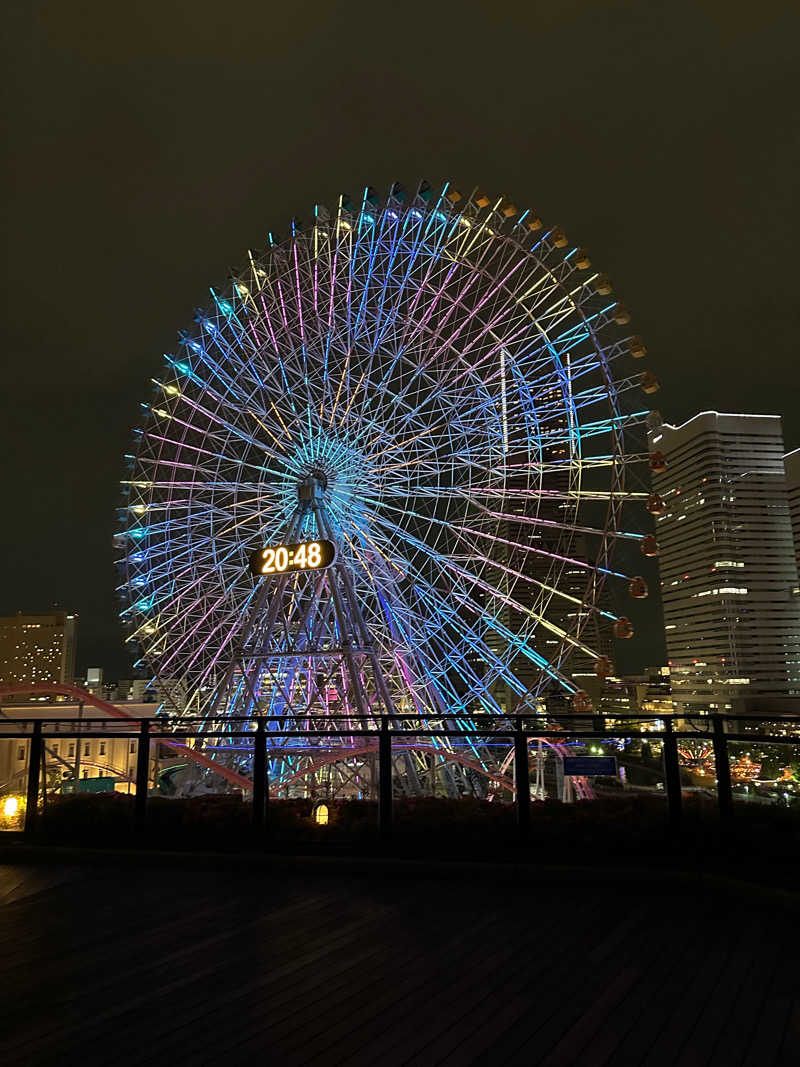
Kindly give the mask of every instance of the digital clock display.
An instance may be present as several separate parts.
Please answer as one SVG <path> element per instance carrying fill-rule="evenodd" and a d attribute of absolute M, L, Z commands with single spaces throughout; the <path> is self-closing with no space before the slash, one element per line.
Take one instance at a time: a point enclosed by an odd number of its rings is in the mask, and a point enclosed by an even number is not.
<path fill-rule="evenodd" d="M 255 576 L 324 569 L 332 565 L 335 561 L 337 553 L 336 545 L 328 540 L 317 540 L 308 542 L 265 547 L 254 552 L 250 559 L 251 573 Z"/>

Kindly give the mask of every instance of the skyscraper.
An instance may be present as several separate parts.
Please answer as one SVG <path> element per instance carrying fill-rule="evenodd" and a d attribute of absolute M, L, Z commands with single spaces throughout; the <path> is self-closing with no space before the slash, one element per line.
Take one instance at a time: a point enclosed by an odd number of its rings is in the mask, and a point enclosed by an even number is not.
<path fill-rule="evenodd" d="M 798 691 L 795 666 L 800 652 L 800 601 L 795 595 L 797 571 L 783 461 L 781 417 L 703 412 L 679 426 L 664 424 L 650 428 L 650 449 L 666 456 L 666 471 L 654 474 L 654 488 L 666 503 L 666 513 L 656 519 L 667 645 L 676 710 L 779 712 Z"/>
<path fill-rule="evenodd" d="M 800 448 L 784 456 L 784 465 L 789 503 L 789 508 L 793 534 L 795 555 L 798 571 L 800 573 Z M 794 688 L 800 689 L 800 650 L 799 648 L 792 664 L 790 667 L 790 676 Z M 795 599 L 800 603 L 800 581 L 794 588 Z"/>
<path fill-rule="evenodd" d="M 800 571 L 800 448 L 787 454 L 784 458 L 784 465 L 788 495 L 790 515 L 794 540 L 795 553 L 798 569 Z"/>
<path fill-rule="evenodd" d="M 73 682 L 75 669 L 77 618 L 74 614 L 55 613 L 39 615 L 19 615 L 0 618 L 0 685 Z"/>

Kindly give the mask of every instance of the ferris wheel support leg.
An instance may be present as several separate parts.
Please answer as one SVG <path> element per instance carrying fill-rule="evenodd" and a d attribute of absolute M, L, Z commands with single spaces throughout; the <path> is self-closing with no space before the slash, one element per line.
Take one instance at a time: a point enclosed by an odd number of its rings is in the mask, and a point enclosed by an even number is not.
<path fill-rule="evenodd" d="M 369 632 L 360 609 L 350 575 L 343 568 L 342 573 L 342 579 L 352 611 L 354 617 L 374 673 L 375 682 L 387 715 L 393 716 L 395 711 L 382 669 Z"/>
<path fill-rule="evenodd" d="M 369 705 L 363 689 L 360 673 L 353 654 L 350 637 L 357 630 L 347 612 L 343 600 L 337 581 L 339 568 L 334 566 L 330 571 L 329 584 L 342 645 L 352 688 L 355 695 L 360 717 L 365 721 L 369 716 Z M 322 508 L 314 504 L 313 510 L 319 529 L 330 537 L 330 530 L 324 518 Z"/>
<path fill-rule="evenodd" d="M 241 631 L 239 645 L 243 651 L 256 626 L 271 588 L 274 590 L 268 611 L 264 633 L 262 637 L 262 644 L 269 639 L 274 628 L 278 613 L 288 581 L 288 577 L 280 576 L 273 588 L 269 582 L 263 581 L 255 600 L 246 625 Z M 208 718 L 213 718 L 214 713 L 229 691 L 238 661 L 234 654 L 226 671 L 223 681 L 210 702 Z M 288 528 L 287 539 L 291 540 L 299 529 L 305 514 L 305 508 L 298 508 L 294 514 Z M 251 693 L 253 689 L 249 682 L 244 661 L 246 657 L 242 656 L 241 668 Z"/>

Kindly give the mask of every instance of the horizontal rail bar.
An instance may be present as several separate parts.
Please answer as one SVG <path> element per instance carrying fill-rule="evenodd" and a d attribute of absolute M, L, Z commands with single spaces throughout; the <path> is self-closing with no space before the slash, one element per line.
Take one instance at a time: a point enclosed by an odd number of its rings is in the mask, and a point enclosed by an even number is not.
<path fill-rule="evenodd" d="M 529 725 L 522 728 L 527 737 L 612 739 L 663 739 L 668 733 L 663 730 L 636 730 L 610 726 L 603 730 Z M 410 726 L 406 728 L 388 727 L 392 737 L 458 737 L 471 738 L 512 736 L 515 731 L 512 726 L 498 724 L 496 729 L 462 728 L 421 728 Z M 241 739 L 256 736 L 256 730 L 200 730 L 194 731 L 181 729 L 173 731 L 151 730 L 151 739 L 172 742 L 188 739 L 209 739 L 220 738 Z M 139 730 L 87 730 L 77 728 L 43 733 L 46 740 L 97 739 L 135 740 L 141 736 Z M 307 730 L 267 728 L 267 737 L 315 737 L 380 736 L 380 729 L 354 728 L 331 730 L 315 729 Z M 726 732 L 725 736 L 729 742 L 744 743 L 757 742 L 777 745 L 800 744 L 800 735 L 736 733 Z M 32 733 L 4 729 L 5 723 L 0 725 L 0 739 L 24 740 L 32 738 Z M 711 730 L 701 732 L 675 730 L 675 736 L 688 739 L 713 736 Z"/>
<path fill-rule="evenodd" d="M 287 714 L 272 716 L 229 716 L 219 713 L 213 716 L 214 720 L 235 723 L 239 722 L 255 724 L 260 720 L 305 722 L 323 717 L 328 721 L 352 722 L 361 720 L 400 719 L 407 721 L 429 721 L 433 719 L 467 720 L 471 722 L 505 722 L 513 726 L 514 714 L 464 713 L 439 713 L 427 715 L 400 713 L 386 716 L 354 713 L 340 715 L 323 713 Z M 698 723 L 711 728 L 712 716 L 675 713 L 649 714 L 612 714 L 594 711 L 581 713 L 554 711 L 547 713 L 527 713 L 520 717 L 524 722 L 547 721 L 570 722 L 598 718 L 610 723 L 649 722 Z M 173 716 L 127 716 L 123 719 L 83 716 L 79 719 L 61 716 L 11 717 L 0 718 L 0 724 L 58 724 L 65 723 L 88 724 L 96 723 L 109 724 L 146 721 L 155 724 L 179 722 L 183 723 L 206 722 L 207 718 L 189 715 Z M 800 716 L 773 715 L 720 716 L 725 722 L 740 723 L 768 722 L 800 727 Z M 123 711 L 125 705 L 114 705 Z"/>

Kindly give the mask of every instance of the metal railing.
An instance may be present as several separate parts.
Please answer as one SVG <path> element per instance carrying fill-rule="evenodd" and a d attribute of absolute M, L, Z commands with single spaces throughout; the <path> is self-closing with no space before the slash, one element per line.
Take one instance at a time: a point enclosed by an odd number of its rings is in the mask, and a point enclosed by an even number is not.
<path fill-rule="evenodd" d="M 745 719 L 727 716 L 566 714 L 557 716 L 474 715 L 462 726 L 455 718 L 441 720 L 450 724 L 431 728 L 430 720 L 407 715 L 395 718 L 328 716 L 331 729 L 308 728 L 311 717 L 289 716 L 278 719 L 226 719 L 224 727 L 209 729 L 198 720 L 182 718 L 178 721 L 94 718 L 72 719 L 0 719 L 0 739 L 30 741 L 24 830 L 30 836 L 38 826 L 43 751 L 48 740 L 124 739 L 137 742 L 134 814 L 137 828 L 145 828 L 152 742 L 160 742 L 186 753 L 193 752 L 183 743 L 191 739 L 252 739 L 252 781 L 250 785 L 253 827 L 260 834 L 267 828 L 269 795 L 268 762 L 269 743 L 282 738 L 316 740 L 343 738 L 373 738 L 378 759 L 378 824 L 382 837 L 390 836 L 392 828 L 392 759 L 394 739 L 461 739 L 479 745 L 489 737 L 509 739 L 514 749 L 514 799 L 519 837 L 528 838 L 531 822 L 531 797 L 528 746 L 532 738 L 565 743 L 595 739 L 661 741 L 665 789 L 670 824 L 677 828 L 681 823 L 683 803 L 678 745 L 680 739 L 706 738 L 712 742 L 715 766 L 717 803 L 720 816 L 727 820 L 734 814 L 729 746 L 730 742 L 756 742 L 766 745 L 800 745 L 800 717 L 749 716 Z M 342 747 L 342 759 L 348 758 L 348 750 Z"/>

